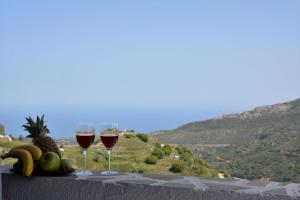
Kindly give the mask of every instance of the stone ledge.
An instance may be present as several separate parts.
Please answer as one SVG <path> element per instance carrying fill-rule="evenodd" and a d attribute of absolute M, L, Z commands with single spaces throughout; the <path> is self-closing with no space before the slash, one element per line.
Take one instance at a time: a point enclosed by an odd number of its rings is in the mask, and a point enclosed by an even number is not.
<path fill-rule="evenodd" d="M 23 177 L 5 171 L 2 175 L 2 190 L 3 200 L 16 200 L 20 199 L 29 200 L 53 200 L 57 199 L 64 200 L 70 200 L 81 199 L 90 200 L 94 199 L 117 200 L 150 200 L 154 199 L 179 200 L 187 199 L 188 200 L 228 200 L 290 200 L 300 199 L 300 184 L 289 183 L 267 182 L 240 180 L 205 179 L 194 177 L 171 176 L 159 175 L 152 175 L 128 173 L 122 173 L 116 176 L 102 176 L 98 174 L 86 178 L 82 178 L 72 175 L 61 177 Z"/>

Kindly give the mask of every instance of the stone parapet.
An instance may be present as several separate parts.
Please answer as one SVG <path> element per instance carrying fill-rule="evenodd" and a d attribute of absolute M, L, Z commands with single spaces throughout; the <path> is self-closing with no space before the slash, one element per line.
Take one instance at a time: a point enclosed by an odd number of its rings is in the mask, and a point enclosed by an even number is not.
<path fill-rule="evenodd" d="M 152 175 L 128 173 L 122 173 L 116 176 L 101 176 L 99 173 L 85 178 L 78 177 L 73 174 L 61 177 L 24 177 L 7 172 L 3 172 L 1 177 L 2 183 L 2 196 L 3 200 L 74 200 L 78 199 L 91 200 L 99 199 L 104 200 L 185 200 L 266 200 L 291 200 L 300 199 L 300 184 L 273 182 L 266 182 L 242 180 L 205 179 L 196 177 L 170 176 L 162 175 Z"/>

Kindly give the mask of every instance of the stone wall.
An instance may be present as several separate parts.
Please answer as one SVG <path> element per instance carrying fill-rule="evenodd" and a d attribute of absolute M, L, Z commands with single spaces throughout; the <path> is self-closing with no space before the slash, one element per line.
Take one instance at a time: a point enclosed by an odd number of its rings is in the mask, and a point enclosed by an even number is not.
<path fill-rule="evenodd" d="M 90 200 L 94 199 L 109 200 L 160 200 L 158 199 L 167 200 L 228 200 L 285 200 L 300 199 L 300 184 L 289 183 L 267 182 L 240 180 L 205 179 L 194 177 L 151 175 L 127 173 L 122 173 L 116 176 L 100 176 L 98 173 L 87 178 L 81 178 L 74 175 L 70 175 L 62 177 L 23 177 L 5 171 L 2 175 L 2 190 L 3 200 L 16 200 L 20 199 L 25 200 L 72 200 L 81 199 Z"/>

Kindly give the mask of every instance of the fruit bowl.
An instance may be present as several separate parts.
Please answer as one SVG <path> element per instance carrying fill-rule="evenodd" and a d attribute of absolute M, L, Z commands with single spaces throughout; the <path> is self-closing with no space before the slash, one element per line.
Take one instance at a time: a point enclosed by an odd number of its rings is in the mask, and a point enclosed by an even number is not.
<path fill-rule="evenodd" d="M 31 176 L 65 176 L 69 174 L 74 172 L 76 170 L 73 168 L 66 170 L 61 170 L 61 169 L 56 171 L 52 171 L 48 172 L 39 170 L 40 171 L 34 171 Z M 17 174 L 22 175 L 22 172 L 18 171 L 17 171 L 12 168 L 11 170 L 10 168 L 10 171 Z"/>

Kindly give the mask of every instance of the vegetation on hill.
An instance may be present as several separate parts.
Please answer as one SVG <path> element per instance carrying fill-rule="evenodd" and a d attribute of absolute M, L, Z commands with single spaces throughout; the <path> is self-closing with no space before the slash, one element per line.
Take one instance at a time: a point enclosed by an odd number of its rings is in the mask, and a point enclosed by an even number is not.
<path fill-rule="evenodd" d="M 193 150 L 194 154 L 199 155 L 206 160 L 217 169 L 224 172 L 228 171 L 232 175 L 241 178 L 255 179 L 268 176 L 271 180 L 300 182 L 300 98 L 290 102 L 261 107 L 242 113 L 222 116 L 214 119 L 186 124 L 174 130 L 168 131 L 159 131 L 153 134 L 154 137 L 165 143 L 189 145 Z"/>
<path fill-rule="evenodd" d="M 258 179 L 264 177 L 268 177 L 272 180 L 283 182 L 287 181 L 300 182 L 300 161 L 299 150 L 293 150 L 292 148 L 297 148 L 296 141 L 293 141 L 294 144 L 290 149 L 281 145 L 281 143 L 270 142 L 266 140 L 258 141 L 254 144 L 244 145 L 234 145 L 230 146 L 213 148 L 194 147 L 194 152 L 203 156 L 206 161 L 220 171 L 226 171 L 235 177 L 250 179 Z"/>
<path fill-rule="evenodd" d="M 144 142 L 148 142 L 149 136 L 145 134 L 136 134 L 136 137 L 140 139 L 140 140 Z"/>

